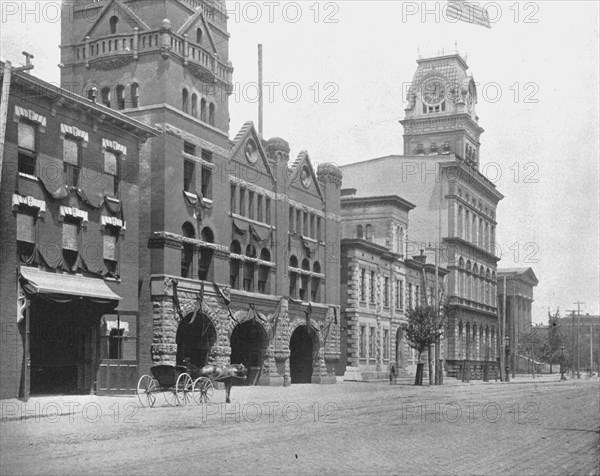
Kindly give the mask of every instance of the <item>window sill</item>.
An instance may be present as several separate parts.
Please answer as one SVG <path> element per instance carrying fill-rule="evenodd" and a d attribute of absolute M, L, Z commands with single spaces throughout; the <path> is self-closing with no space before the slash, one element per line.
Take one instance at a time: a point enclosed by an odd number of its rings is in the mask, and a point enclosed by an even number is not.
<path fill-rule="evenodd" d="M 230 216 L 235 219 L 238 219 L 244 221 L 264 227 L 268 228 L 272 230 L 276 230 L 276 227 L 272 225 L 249 218 L 235 213 L 230 212 Z"/>
<path fill-rule="evenodd" d="M 39 182 L 39 178 L 33 175 L 28 174 L 21 172 L 19 172 L 19 177 L 25 178 L 34 181 Z"/>

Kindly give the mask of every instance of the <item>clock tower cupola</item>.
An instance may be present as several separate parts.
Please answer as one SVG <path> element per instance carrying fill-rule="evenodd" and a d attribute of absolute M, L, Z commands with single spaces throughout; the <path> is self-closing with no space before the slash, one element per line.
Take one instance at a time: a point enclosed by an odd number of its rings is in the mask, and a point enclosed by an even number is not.
<path fill-rule="evenodd" d="M 475 108 L 477 101 L 477 89 L 474 79 L 468 72 L 468 66 L 463 58 L 458 54 L 451 54 L 416 60 L 418 65 L 406 98 L 408 103 L 405 109 L 405 117 L 401 122 L 404 128 L 404 155 L 454 155 L 476 169 L 479 164 L 479 139 L 483 129 L 479 126 Z"/>

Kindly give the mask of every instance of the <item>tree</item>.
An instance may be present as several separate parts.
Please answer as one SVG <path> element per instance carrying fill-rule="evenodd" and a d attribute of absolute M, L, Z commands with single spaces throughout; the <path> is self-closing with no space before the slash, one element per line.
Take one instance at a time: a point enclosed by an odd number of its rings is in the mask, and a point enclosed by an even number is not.
<path fill-rule="evenodd" d="M 558 318 L 560 317 L 558 308 L 554 315 L 548 312 L 549 318 L 549 327 L 546 341 L 543 345 L 542 352 L 543 360 L 550 364 L 550 373 L 552 373 L 552 365 L 561 363 L 561 345 L 564 345 L 563 340 L 559 330 Z"/>
<path fill-rule="evenodd" d="M 424 351 L 429 350 L 432 345 L 440 338 L 444 324 L 444 313 L 437 312 L 435 306 L 426 305 L 424 306 L 418 306 L 410 310 L 407 317 L 408 322 L 404 327 L 407 342 L 409 346 L 417 351 L 418 357 L 418 364 L 422 370 L 421 356 Z M 418 367 L 414 385 L 422 385 L 422 371 Z M 429 367 L 431 376 L 431 352 L 429 352 Z"/>

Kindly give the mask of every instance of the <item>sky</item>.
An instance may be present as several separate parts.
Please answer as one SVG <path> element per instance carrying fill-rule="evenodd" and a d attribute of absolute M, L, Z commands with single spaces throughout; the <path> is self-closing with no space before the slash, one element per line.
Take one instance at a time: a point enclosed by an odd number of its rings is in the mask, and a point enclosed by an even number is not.
<path fill-rule="evenodd" d="M 534 291 L 533 322 L 546 322 L 549 309 L 565 312 L 577 308 L 575 302 L 582 300 L 581 313 L 600 314 L 599 244 L 599 3 L 594 1 L 478 2 L 487 7 L 491 29 L 452 20 L 446 15 L 445 2 L 343 1 L 262 2 L 228 1 L 231 62 L 234 66 L 234 92 L 230 99 L 231 138 L 248 119 L 258 123 L 256 95 L 257 67 L 257 44 L 263 44 L 265 93 L 264 137 L 283 136 L 291 145 L 293 158 L 302 150 L 308 150 L 313 163 L 336 162 L 340 165 L 403 152 L 401 120 L 406 103 L 406 89 L 416 69 L 417 57 L 458 50 L 465 57 L 478 87 L 477 113 L 484 132 L 481 138 L 480 169 L 505 196 L 497 210 L 497 240 L 501 250 L 500 267 L 532 267 L 540 282 Z M 57 13 L 58 1 L 0 1 L 0 56 L 19 64 L 24 49 L 34 55 L 34 74 L 50 82 L 59 83 L 60 18 Z"/>

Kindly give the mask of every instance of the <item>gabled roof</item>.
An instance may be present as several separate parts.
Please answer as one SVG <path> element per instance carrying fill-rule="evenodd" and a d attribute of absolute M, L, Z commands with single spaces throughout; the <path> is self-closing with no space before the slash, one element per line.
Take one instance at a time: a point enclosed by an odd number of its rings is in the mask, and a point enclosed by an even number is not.
<path fill-rule="evenodd" d="M 498 279 L 503 276 L 510 277 L 518 277 L 516 276 L 522 277 L 538 285 L 539 281 L 532 268 L 530 267 L 525 268 L 505 268 L 497 270 L 497 275 Z"/>
<path fill-rule="evenodd" d="M 298 176 L 301 172 L 302 168 L 306 165 L 310 172 L 312 177 L 312 181 L 315 185 L 320 198 L 324 201 L 324 196 L 321 189 L 319 182 L 311 162 L 308 152 L 306 150 L 302 150 L 299 154 L 295 161 L 288 166 L 288 173 L 289 183 L 291 183 L 298 178 Z"/>
<path fill-rule="evenodd" d="M 85 37 L 91 36 L 96 27 L 105 16 L 110 9 L 113 4 L 117 4 L 117 9 L 122 12 L 125 16 L 129 17 L 140 29 L 148 31 L 150 28 L 140 17 L 133 12 L 130 8 L 123 4 L 121 0 L 109 0 L 103 8 L 98 16 L 84 37 L 81 41 L 84 41 Z"/>
<path fill-rule="evenodd" d="M 252 137 L 256 143 L 258 151 L 262 159 L 264 166 L 272 180 L 274 181 L 275 179 L 263 147 L 263 143 L 260 139 L 252 121 L 247 121 L 242 127 L 233 140 L 233 146 L 230 153 L 229 160 L 231 160 L 238 152 L 248 137 Z"/>
<path fill-rule="evenodd" d="M 182 26 L 177 33 L 179 35 L 187 34 L 192 27 L 196 24 L 196 21 L 199 17 L 204 27 L 204 31 L 205 31 L 209 39 L 214 53 L 218 54 L 217 48 L 211 32 L 207 22 L 201 9 L 199 9 L 196 13 L 189 18 Z"/>

